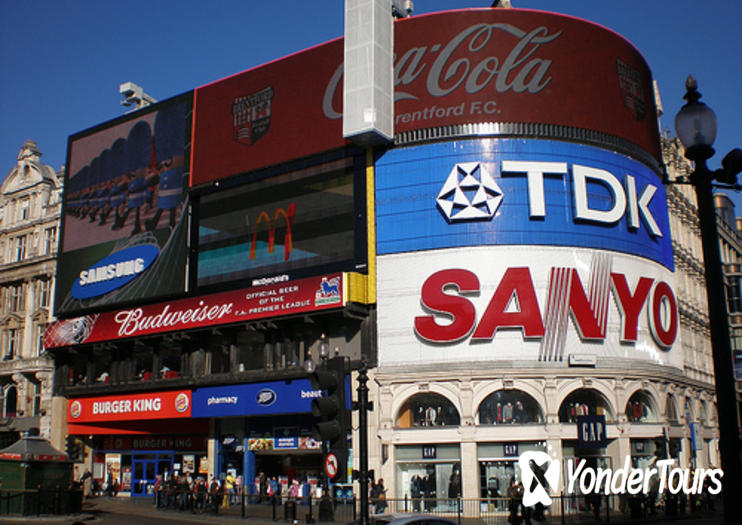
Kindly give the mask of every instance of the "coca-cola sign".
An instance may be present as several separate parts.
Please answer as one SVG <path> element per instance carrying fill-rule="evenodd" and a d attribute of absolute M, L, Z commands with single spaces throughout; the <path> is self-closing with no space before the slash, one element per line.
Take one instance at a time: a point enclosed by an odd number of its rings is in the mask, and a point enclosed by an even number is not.
<path fill-rule="evenodd" d="M 396 22 L 394 43 L 395 133 L 461 124 L 496 123 L 547 124 L 603 133 L 624 139 L 659 159 L 658 127 L 652 111 L 653 103 L 650 71 L 638 51 L 619 35 L 589 22 L 551 13 L 514 9 L 469 9 L 413 17 Z M 339 39 L 257 68 L 196 89 L 192 175 L 194 185 L 339 147 L 345 144 L 342 134 L 343 41 Z M 241 94 L 255 92 L 272 85 L 271 127 L 247 153 L 233 138 L 234 124 L 231 102 Z"/>

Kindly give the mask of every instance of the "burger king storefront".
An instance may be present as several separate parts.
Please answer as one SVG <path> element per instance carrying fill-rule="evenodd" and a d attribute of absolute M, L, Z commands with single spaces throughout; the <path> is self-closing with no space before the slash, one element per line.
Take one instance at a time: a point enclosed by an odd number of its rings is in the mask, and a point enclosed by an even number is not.
<path fill-rule="evenodd" d="M 117 492 L 130 492 L 132 496 L 152 495 L 157 474 L 167 477 L 175 472 L 195 474 L 208 467 L 207 450 L 208 420 L 192 418 L 192 392 L 188 390 L 169 391 L 76 398 L 68 399 L 68 434 L 71 439 L 86 446 L 89 453 L 84 456 L 92 460 L 85 465 L 102 488 L 115 487 Z"/>
<path fill-rule="evenodd" d="M 316 482 L 322 459 L 319 443 L 311 438 L 311 398 L 318 396 L 307 379 L 290 380 L 200 388 L 196 390 L 179 390 L 69 399 L 68 404 L 68 432 L 71 437 L 87 446 L 92 463 L 86 463 L 96 481 L 104 488 L 113 483 L 121 493 L 131 493 L 132 497 L 152 495 L 157 475 L 165 479 L 174 474 L 206 477 L 211 473 L 228 473 L 250 479 L 263 472 L 286 483 L 291 479 L 306 479 L 309 483 Z"/>

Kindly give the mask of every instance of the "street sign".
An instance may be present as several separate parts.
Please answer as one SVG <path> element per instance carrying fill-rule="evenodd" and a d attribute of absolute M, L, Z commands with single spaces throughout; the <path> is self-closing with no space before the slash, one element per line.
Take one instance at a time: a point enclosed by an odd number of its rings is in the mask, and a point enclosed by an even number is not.
<path fill-rule="evenodd" d="M 338 460 L 334 453 L 327 453 L 325 460 L 325 472 L 327 476 L 331 479 L 335 478 L 338 473 Z"/>

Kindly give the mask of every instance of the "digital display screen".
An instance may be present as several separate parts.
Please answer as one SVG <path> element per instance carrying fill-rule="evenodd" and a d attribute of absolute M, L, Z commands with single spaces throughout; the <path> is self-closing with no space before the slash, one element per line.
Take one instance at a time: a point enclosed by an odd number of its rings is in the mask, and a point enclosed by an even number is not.
<path fill-rule="evenodd" d="M 325 268 L 330 265 L 354 262 L 356 257 L 356 229 L 353 160 L 348 158 L 271 177 L 201 197 L 199 205 L 197 283 L 199 287 L 228 282 L 289 273 L 292 279 L 314 268 Z"/>
<path fill-rule="evenodd" d="M 67 316 L 98 308 L 107 308 L 124 303 L 184 293 L 188 223 L 187 219 L 188 163 L 187 138 L 190 134 L 191 95 L 185 94 L 70 137 L 65 182 L 63 223 L 57 272 L 56 313 Z"/>

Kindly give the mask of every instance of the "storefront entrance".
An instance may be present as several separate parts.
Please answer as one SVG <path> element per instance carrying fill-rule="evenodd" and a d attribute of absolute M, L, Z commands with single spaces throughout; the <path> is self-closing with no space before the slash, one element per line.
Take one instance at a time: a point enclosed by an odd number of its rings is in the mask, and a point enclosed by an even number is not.
<path fill-rule="evenodd" d="M 166 452 L 145 452 L 137 453 L 132 456 L 132 476 L 131 497 L 151 497 L 154 493 L 154 485 L 158 475 L 162 475 L 164 479 L 170 476 L 173 470 L 173 452 L 170 451 Z"/>

